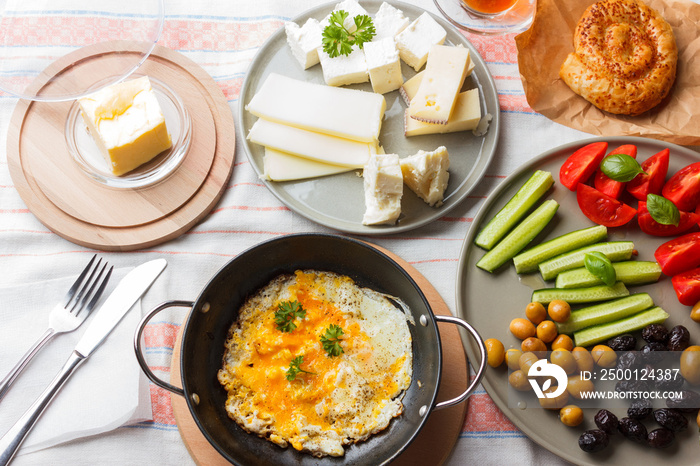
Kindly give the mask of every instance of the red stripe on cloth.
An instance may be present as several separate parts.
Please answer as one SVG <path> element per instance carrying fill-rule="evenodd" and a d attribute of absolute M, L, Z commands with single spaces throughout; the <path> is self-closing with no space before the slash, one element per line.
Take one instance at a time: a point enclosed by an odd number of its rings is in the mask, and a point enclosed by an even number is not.
<path fill-rule="evenodd" d="M 462 428 L 462 432 L 482 432 L 487 431 L 491 432 L 498 431 L 514 431 L 518 429 L 503 413 L 493 402 L 487 394 L 475 394 L 470 397 L 467 413 L 464 424 Z"/>
<path fill-rule="evenodd" d="M 239 98 L 244 78 L 238 78 L 236 79 L 221 81 L 217 82 L 227 100 L 234 100 Z"/>
<path fill-rule="evenodd" d="M 150 324 L 145 328 L 144 339 L 146 347 L 167 347 L 174 348 L 175 342 L 180 326 L 174 324 L 161 323 L 157 324 Z"/>
<path fill-rule="evenodd" d="M 462 33 L 475 47 L 486 62 L 494 62 L 512 64 L 517 64 L 517 50 L 514 38 L 516 34 L 508 34 L 500 36 L 489 36 L 466 33 Z"/>
<path fill-rule="evenodd" d="M 152 408 L 153 421 L 157 423 L 169 425 L 176 425 L 176 423 L 171 402 L 170 393 L 166 390 L 151 384 L 150 388 Z"/>
<path fill-rule="evenodd" d="M 529 105 L 525 96 L 523 95 L 505 95 L 499 94 L 498 97 L 501 110 L 510 111 L 524 112 L 529 113 L 535 113 L 533 109 Z"/>
<path fill-rule="evenodd" d="M 245 22 L 241 23 L 227 22 L 198 21 L 180 19 L 166 21 L 160 43 L 168 47 L 178 49 L 207 50 L 217 50 L 228 51 L 248 49 L 260 46 L 270 35 L 282 26 L 282 21 L 273 19 L 257 22 Z"/>

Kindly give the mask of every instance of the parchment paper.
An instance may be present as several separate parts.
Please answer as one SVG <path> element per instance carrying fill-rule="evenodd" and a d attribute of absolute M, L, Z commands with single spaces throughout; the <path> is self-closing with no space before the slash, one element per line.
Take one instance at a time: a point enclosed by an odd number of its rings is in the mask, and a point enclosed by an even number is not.
<path fill-rule="evenodd" d="M 573 37 L 574 29 L 585 9 L 595 1 L 591 0 L 538 0 L 535 18 L 530 28 L 516 37 L 519 69 L 527 100 L 532 109 L 556 122 L 594 135 L 609 136 L 627 135 L 649 137 L 682 145 L 700 145 L 700 5 L 682 0 L 645 0 L 646 4 L 660 13 L 672 27 L 679 51 L 676 81 L 669 95 L 660 105 L 636 117 L 611 114 L 600 110 L 572 91 L 559 77 L 558 72 L 567 55 L 573 51 Z"/>

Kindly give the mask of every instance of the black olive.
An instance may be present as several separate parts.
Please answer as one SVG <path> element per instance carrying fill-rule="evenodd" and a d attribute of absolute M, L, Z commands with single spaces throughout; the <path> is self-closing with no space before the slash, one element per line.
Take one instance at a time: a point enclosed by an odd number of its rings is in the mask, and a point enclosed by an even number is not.
<path fill-rule="evenodd" d="M 683 414 L 676 410 L 665 408 L 660 408 L 662 409 L 655 410 L 653 414 L 657 423 L 666 428 L 674 432 L 679 432 L 685 430 L 688 426 L 688 421 Z"/>
<path fill-rule="evenodd" d="M 640 443 L 647 443 L 647 430 L 643 423 L 639 420 L 630 417 L 626 417 L 619 420 L 618 429 L 623 436 L 630 440 Z"/>
<path fill-rule="evenodd" d="M 579 446 L 583 451 L 590 452 L 597 452 L 607 447 L 609 443 L 609 437 L 607 433 L 601 430 L 595 429 L 586 431 L 579 437 Z"/>
<path fill-rule="evenodd" d="M 691 413 L 697 412 L 698 408 L 700 408 L 700 393 L 690 390 L 680 390 L 680 397 L 672 396 L 666 399 L 666 405 L 670 408 L 677 409 L 684 412 Z"/>
<path fill-rule="evenodd" d="M 642 356 L 644 361 L 648 363 L 655 364 L 661 362 L 666 354 L 662 353 L 667 351 L 667 347 L 663 344 L 658 342 L 651 342 L 643 346 L 641 350 Z"/>
<path fill-rule="evenodd" d="M 690 336 L 689 332 L 687 328 L 681 325 L 677 325 L 670 331 L 668 339 L 667 347 L 669 351 L 683 351 L 689 346 L 690 342 Z"/>
<path fill-rule="evenodd" d="M 632 402 L 630 406 L 627 411 L 629 418 L 638 420 L 642 420 L 649 416 L 653 412 L 652 403 L 647 399 L 640 399 Z M 645 431 L 645 438 L 646 436 L 646 429 Z M 622 422 L 622 420 L 619 421 Z"/>
<path fill-rule="evenodd" d="M 636 338 L 628 333 L 624 335 L 620 335 L 613 338 L 608 341 L 608 346 L 615 351 L 621 352 L 624 351 L 631 351 L 635 350 L 637 342 Z"/>
<path fill-rule="evenodd" d="M 602 408 L 595 416 L 594 420 L 599 429 L 600 429 L 608 434 L 613 434 L 617 430 L 618 424 L 618 418 L 611 412 Z"/>
<path fill-rule="evenodd" d="M 661 324 L 650 324 L 642 330 L 642 337 L 647 343 L 656 342 L 665 344 L 668 340 L 669 332 L 667 328 Z"/>
<path fill-rule="evenodd" d="M 657 448 L 666 448 L 670 446 L 674 441 L 675 437 L 674 433 L 670 430 L 665 428 L 658 428 L 648 433 L 647 439 L 647 443 L 652 447 Z"/>
<path fill-rule="evenodd" d="M 627 351 L 620 354 L 617 359 L 617 363 L 616 367 L 623 370 L 628 369 L 633 369 L 641 365 L 642 361 L 642 357 L 640 353 L 636 351 Z"/>
<path fill-rule="evenodd" d="M 684 382 L 684 378 L 679 374 L 676 376 L 672 376 L 668 378 L 660 377 L 655 380 L 655 384 L 656 390 L 661 392 L 668 391 L 678 391 L 683 386 Z M 700 403 L 696 406 L 700 407 Z"/>
<path fill-rule="evenodd" d="M 646 387 L 647 382 L 643 380 L 627 379 L 629 380 L 620 380 L 616 382 L 615 389 L 616 392 L 623 392 L 644 391 Z"/>

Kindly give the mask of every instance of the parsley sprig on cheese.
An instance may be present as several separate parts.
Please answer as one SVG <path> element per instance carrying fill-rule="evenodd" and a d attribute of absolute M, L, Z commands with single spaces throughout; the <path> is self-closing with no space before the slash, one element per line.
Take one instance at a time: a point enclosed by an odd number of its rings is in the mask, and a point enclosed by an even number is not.
<path fill-rule="evenodd" d="M 299 367 L 303 364 L 303 356 L 298 356 L 291 361 L 288 369 L 286 373 L 286 379 L 289 381 L 293 381 L 299 373 L 304 373 L 308 374 L 315 375 L 315 373 L 303 370 Z"/>
<path fill-rule="evenodd" d="M 344 333 L 341 327 L 332 323 L 326 330 L 323 336 L 321 336 L 320 340 L 323 346 L 323 349 L 327 352 L 329 357 L 334 357 L 338 356 L 345 352 L 340 344 L 340 338 Z"/>
<path fill-rule="evenodd" d="M 283 332 L 291 332 L 297 327 L 294 321 L 296 317 L 303 319 L 306 315 L 306 311 L 297 300 L 293 301 L 284 301 L 278 304 L 278 308 L 275 312 L 275 322 L 277 326 L 277 329 Z"/>
<path fill-rule="evenodd" d="M 325 27 L 322 36 L 323 50 L 332 58 L 342 55 L 349 55 L 352 51 L 352 46 L 357 45 L 362 50 L 364 42 L 369 42 L 376 34 L 375 28 L 371 18 L 367 15 L 358 15 L 353 18 L 356 29 L 352 34 L 345 28 L 344 23 L 345 19 L 350 15 L 346 10 L 338 10 L 331 13 L 329 20 L 329 25 Z"/>

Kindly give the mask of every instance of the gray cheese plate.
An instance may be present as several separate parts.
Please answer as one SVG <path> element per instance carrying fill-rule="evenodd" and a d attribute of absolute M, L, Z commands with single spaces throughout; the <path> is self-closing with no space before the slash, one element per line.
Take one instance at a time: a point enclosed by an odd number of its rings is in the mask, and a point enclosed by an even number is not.
<path fill-rule="evenodd" d="M 433 150 L 443 144 L 450 155 L 450 176 L 443 205 L 437 208 L 430 207 L 405 186 L 402 201 L 402 213 L 396 225 L 362 226 L 362 219 L 365 209 L 363 183 L 359 169 L 336 175 L 304 180 L 283 182 L 263 181 L 270 191 L 291 210 L 321 225 L 348 233 L 367 235 L 385 235 L 412 230 L 442 217 L 467 197 L 482 178 L 495 153 L 499 131 L 499 104 L 495 85 L 484 61 L 470 42 L 442 18 L 431 15 L 447 32 L 446 45 L 461 44 L 470 50 L 471 59 L 475 62 L 475 69 L 465 82 L 465 89 L 479 88 L 483 115 L 490 114 L 493 118 L 485 135 L 477 138 L 471 131 L 441 135 L 404 136 L 404 114 L 406 106 L 397 90 L 384 94 L 387 106 L 379 141 L 387 153 L 395 153 L 402 157 L 415 154 L 419 150 Z M 264 147 L 247 141 L 246 136 L 257 118 L 245 110 L 245 106 L 261 86 L 267 76 L 273 72 L 314 83 L 325 84 L 320 65 L 303 70 L 292 54 L 286 42 L 286 35 L 283 26 L 272 35 L 260 49 L 253 60 L 243 85 L 239 102 L 239 135 L 250 162 L 259 176 L 264 172 L 263 165 Z M 291 20 L 301 25 L 310 17 L 321 20 L 331 12 L 337 2 L 332 2 L 312 9 Z M 412 21 L 426 11 L 420 8 L 400 2 L 387 2 L 400 10 Z M 377 12 L 382 2 L 378 1 L 359 2 L 372 15 Z M 402 71 L 405 81 L 414 76 L 417 72 L 402 62 Z M 369 82 L 345 87 L 372 92 Z"/>

